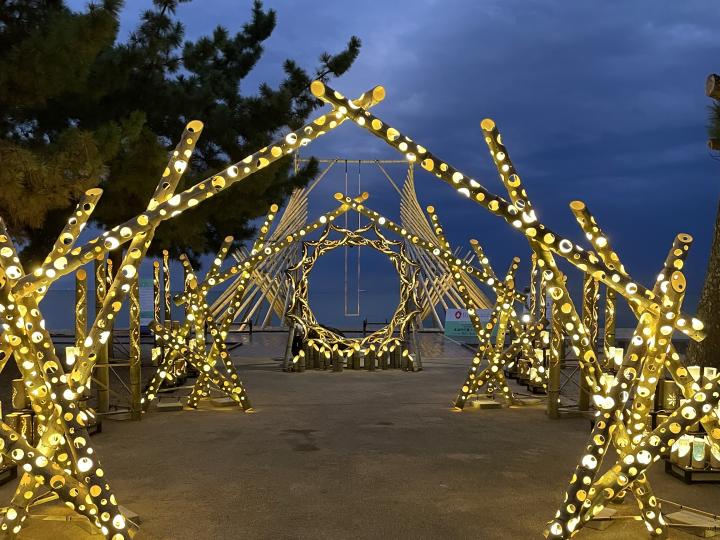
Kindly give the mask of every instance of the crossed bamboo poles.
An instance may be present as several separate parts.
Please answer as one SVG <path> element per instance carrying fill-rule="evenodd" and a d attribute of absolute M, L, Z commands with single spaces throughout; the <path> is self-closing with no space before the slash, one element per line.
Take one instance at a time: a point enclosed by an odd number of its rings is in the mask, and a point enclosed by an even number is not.
<path fill-rule="evenodd" d="M 353 102 L 316 80 L 310 87 L 316 96 L 332 104 L 335 110 L 214 176 L 178 194 L 173 194 L 202 127 L 198 121 L 190 123 L 146 211 L 79 247 L 73 247 L 85 207 L 79 208 L 80 219 L 72 219 L 44 263 L 30 274 L 25 274 L 4 225 L 0 231 L 0 285 L 2 293 L 3 363 L 13 352 L 29 392 L 33 408 L 43 426 L 41 441 L 33 448 L 16 432 L 0 421 L 3 458 L 26 471 L 1 527 L 12 535 L 18 533 L 39 490 L 49 490 L 97 526 L 106 537 L 118 540 L 132 536 L 135 528 L 123 518 L 85 429 L 86 414 L 77 407 L 78 396 L 88 385 L 99 347 L 108 340 L 110 323 L 122 305 L 158 224 L 194 206 L 329 131 L 349 119 L 382 138 L 412 161 L 421 160 L 421 166 L 524 233 L 535 252 L 564 325 L 580 355 L 582 371 L 598 410 L 594 431 L 560 510 L 548 526 L 548 537 L 569 538 L 616 496 L 631 488 L 642 505 L 644 521 L 656 535 L 667 534 L 660 510 L 644 476 L 650 464 L 667 454 L 674 441 L 692 424 L 700 420 L 716 446 L 720 438 L 716 408 L 720 397 L 720 381 L 701 386 L 690 378 L 669 342 L 674 328 L 696 339 L 703 339 L 703 323 L 679 311 L 686 283 L 680 270 L 691 239 L 681 234 L 656 287 L 649 291 L 606 261 L 600 251 L 587 251 L 539 223 L 516 173 L 508 173 L 512 167 L 506 152 L 493 149 L 494 144 L 503 145 L 492 121 L 483 122 L 483 130 L 512 202 L 490 193 L 477 181 L 461 173 L 368 112 L 368 108 L 385 97 L 380 86 Z M 48 287 L 60 277 L 130 241 L 129 249 L 71 371 L 66 374 L 57 356 L 37 305 Z M 553 259 L 557 254 L 625 298 L 640 318 L 637 331 L 616 378 L 602 372 L 586 330 L 576 311 Z M 683 389 L 684 398 L 669 418 L 651 432 L 646 427 L 648 393 L 657 383 L 656 374 L 664 366 Z M 618 450 L 618 461 L 598 479 L 603 457 L 611 444 Z M 608 240 L 598 233 L 597 240 Z"/>
<path fill-rule="evenodd" d="M 41 440 L 33 447 L 5 423 L 0 422 L 0 451 L 5 461 L 19 466 L 24 473 L 5 515 L 0 530 L 12 537 L 19 533 L 34 501 L 38 500 L 41 492 L 50 492 L 93 523 L 107 539 L 120 540 L 134 536 L 136 527 L 122 515 L 86 429 L 88 414 L 78 408 L 79 397 L 89 385 L 99 349 L 109 338 L 111 324 L 137 277 L 139 266 L 152 240 L 155 229 L 162 221 L 170 219 L 239 182 L 342 124 L 348 117 L 343 111 L 336 111 L 329 115 L 321 115 L 298 130 L 267 146 L 221 172 L 179 193 L 175 193 L 179 181 L 186 168 L 202 128 L 202 122 L 193 121 L 189 123 L 171 157 L 153 196 L 144 212 L 80 246 L 76 245 L 77 237 L 89 218 L 101 193 L 98 189 L 88 191 L 41 266 L 29 274 L 25 273 L 4 224 L 0 222 L 0 317 L 3 327 L 0 367 L 4 367 L 12 352 L 20 370 L 34 411 L 40 423 Z M 76 361 L 67 373 L 58 357 L 38 305 L 50 285 L 61 277 L 125 244 L 129 244 L 121 265 L 108 289 L 103 303 L 76 356 Z M 351 107 L 372 107 L 384 98 L 383 87 L 376 87 L 352 102 Z"/>
<path fill-rule="evenodd" d="M 491 278 L 486 282 L 494 291 L 497 298 L 488 322 L 483 324 L 478 314 L 478 309 L 473 298 L 468 294 L 466 284 L 457 266 L 451 268 L 453 279 L 467 307 L 469 317 L 478 336 L 478 346 L 472 361 L 467 378 L 454 403 L 457 408 L 463 409 L 470 395 L 478 392 L 484 385 L 488 386 L 489 393 L 494 394 L 495 390 L 499 390 L 501 400 L 508 405 L 515 404 L 516 400 L 505 378 L 504 367 L 520 353 L 530 360 L 535 361 L 534 345 L 540 333 L 545 327 L 546 321 L 533 321 L 531 317 L 524 325 L 520 320 L 514 306 L 515 300 L 526 299 L 515 289 L 515 277 L 520 261 L 517 257 L 513 259 L 504 279 L 499 280 L 481 246 L 477 240 L 472 239 L 470 243 L 481 266 Z M 426 209 L 430 216 L 438 243 L 449 249 L 450 245 L 445 237 L 434 207 L 430 206 Z M 504 347 L 507 330 L 512 330 L 514 337 L 509 347 Z M 488 359 L 488 367 L 479 371 L 483 358 Z M 492 332 L 497 327 L 496 344 L 492 344 Z M 497 283 L 502 283 L 504 287 L 499 287 Z"/>
<path fill-rule="evenodd" d="M 175 363 L 179 361 L 189 361 L 198 371 L 199 375 L 186 402 L 187 407 L 196 408 L 200 399 L 209 397 L 209 391 L 212 386 L 233 400 L 247 412 L 253 408 L 229 355 L 226 340 L 230 327 L 240 313 L 243 300 L 247 289 L 257 268 L 270 258 L 277 257 L 290 246 L 302 241 L 307 235 L 329 224 L 349 209 L 348 204 L 341 205 L 275 242 L 265 242 L 278 210 L 278 205 L 272 205 L 247 258 L 222 271 L 222 266 L 233 241 L 233 237 L 226 237 L 204 280 L 200 282 L 187 257 L 180 257 L 186 272 L 186 287 L 184 293 L 178 296 L 175 302 L 185 306 L 186 319 L 178 329 L 171 329 L 154 320 L 151 328 L 161 344 L 166 345 L 168 349 L 149 385 L 143 401 L 145 411 L 157 397 L 162 382 L 173 378 Z M 231 281 L 229 299 L 220 313 L 213 313 L 206 297 L 211 289 Z M 208 351 L 205 341 L 206 332 L 210 333 L 212 342 Z M 224 365 L 220 370 L 217 366 L 219 360 Z M 364 200 L 362 194 L 356 200 Z"/>
<path fill-rule="evenodd" d="M 652 291 L 635 282 L 606 248 L 608 241 L 592 221 L 587 230 L 596 251 L 586 250 L 551 230 L 539 221 L 503 144 L 494 122 L 485 119 L 481 125 L 485 139 L 511 201 L 492 194 L 476 180 L 459 171 L 363 108 L 348 109 L 348 100 L 321 82 L 314 82 L 311 88 L 315 96 L 333 106 L 334 110 L 346 110 L 356 124 L 382 139 L 412 162 L 419 161 L 421 166 L 524 234 L 536 255 L 553 300 L 554 312 L 577 350 L 584 378 L 598 410 L 594 429 L 585 452 L 576 469 L 562 505 L 546 531 L 546 536 L 553 538 L 570 538 L 611 501 L 630 489 L 637 498 L 645 524 L 654 536 L 665 536 L 667 531 L 660 509 L 645 476 L 650 465 L 669 453 L 671 446 L 690 425 L 701 420 L 714 446 L 720 444 L 720 429 L 717 408 L 720 397 L 720 381 L 701 386 L 690 377 L 671 347 L 671 333 L 676 329 L 696 340 L 704 339 L 703 322 L 682 313 L 680 309 L 686 281 L 681 271 L 691 238 L 680 234 Z M 589 333 L 579 316 L 565 286 L 564 276 L 556 266 L 554 256 L 559 256 L 625 298 L 639 318 L 638 327 L 616 377 L 603 372 L 591 343 Z M 665 422 L 652 431 L 647 428 L 650 400 L 663 367 L 667 369 L 683 390 L 684 398 Z M 617 461 L 599 477 L 603 458 L 612 446 L 617 452 Z M 587 211 L 578 204 L 574 210 Z"/>
<path fill-rule="evenodd" d="M 524 302 L 525 296 L 515 290 L 513 277 L 520 259 L 514 259 L 508 274 L 504 280 L 498 280 L 479 243 L 473 239 L 471 245 L 481 266 L 477 267 L 455 256 L 444 235 L 433 206 L 427 208 L 433 227 L 436 241 L 432 242 L 397 224 L 362 204 L 353 201 L 348 197 L 339 194 L 335 196 L 375 224 L 388 230 L 405 239 L 407 244 L 432 254 L 448 266 L 455 286 L 468 310 L 469 316 L 478 335 L 479 345 L 471 365 L 467 379 L 454 403 L 459 408 L 464 407 L 468 396 L 487 384 L 491 391 L 499 390 L 502 399 L 509 404 L 514 403 L 515 399 L 504 377 L 504 366 L 519 353 L 535 358 L 532 345 L 545 325 L 544 321 L 530 323 L 524 326 L 520 321 L 513 307 L 515 301 Z M 475 296 L 470 294 L 468 280 L 472 277 L 492 288 L 498 298 L 489 323 L 484 324 L 478 316 Z M 502 346 L 508 326 L 513 330 L 515 336 L 510 346 L 506 350 Z M 491 342 L 491 336 L 494 326 L 498 326 L 496 351 Z M 481 363 L 486 356 L 490 362 L 486 369 L 480 370 Z"/>

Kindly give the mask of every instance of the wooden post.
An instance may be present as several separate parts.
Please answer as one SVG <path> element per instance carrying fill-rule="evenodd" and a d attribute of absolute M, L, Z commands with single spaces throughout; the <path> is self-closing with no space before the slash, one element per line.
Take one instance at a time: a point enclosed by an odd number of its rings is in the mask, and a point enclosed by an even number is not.
<path fill-rule="evenodd" d="M 597 352 L 598 320 L 598 313 L 597 302 L 599 294 L 599 284 L 590 274 L 584 274 L 583 279 L 582 321 L 590 340 L 590 345 L 593 350 Z M 580 392 L 578 402 L 578 409 L 581 411 L 588 411 L 590 407 L 590 399 L 591 391 L 588 387 L 584 369 L 580 369 Z"/>
<path fill-rule="evenodd" d="M 169 253 L 167 250 L 163 250 L 162 254 L 163 258 L 163 270 L 164 292 L 164 322 L 172 321 L 171 302 L 171 287 L 169 263 Z"/>
<path fill-rule="evenodd" d="M 284 357 L 283 364 L 283 371 L 290 371 L 292 367 L 292 360 L 293 358 L 292 347 L 295 335 L 295 326 L 292 322 L 289 327 L 288 336 Z"/>
<path fill-rule="evenodd" d="M 95 370 L 95 377 L 98 383 L 98 413 L 104 413 L 109 411 L 109 377 L 108 354 L 108 347 L 107 342 L 98 348 Z M 96 315 L 100 313 L 106 294 L 106 282 L 107 276 L 105 258 L 103 254 L 94 260 L 95 276 L 95 307 Z"/>
<path fill-rule="evenodd" d="M 88 313 L 87 302 L 87 272 L 81 268 L 76 272 L 75 303 L 75 347 L 82 347 L 87 331 L 87 317 Z"/>
<path fill-rule="evenodd" d="M 529 292 L 529 311 L 533 320 L 542 320 L 542 314 L 539 318 L 537 315 L 537 276 L 538 272 L 537 255 L 534 251 L 531 257 L 531 266 Z"/>
<path fill-rule="evenodd" d="M 365 364 L 366 368 L 370 371 L 374 371 L 375 367 L 376 351 L 369 349 L 365 355 Z"/>
<path fill-rule="evenodd" d="M 115 274 L 113 259 L 111 257 L 118 254 L 122 255 L 121 250 L 115 252 L 111 252 L 106 261 L 106 293 L 110 290 Z M 110 333 L 107 342 L 108 360 L 112 359 L 114 354 L 114 319 L 109 321 L 109 329 Z M 120 258 L 120 263 L 122 260 L 122 256 Z"/>
<path fill-rule="evenodd" d="M 564 345 L 562 324 L 558 316 L 558 307 L 556 301 L 551 304 L 551 326 L 550 345 L 548 363 L 548 389 L 547 414 L 550 419 L 557 419 L 560 417 L 559 412 L 560 390 L 562 362 L 564 354 Z"/>
<path fill-rule="evenodd" d="M 129 378 L 131 398 L 131 416 L 132 420 L 140 420 L 142 415 L 141 402 L 142 393 L 141 390 L 141 361 L 142 363 L 140 336 L 140 306 L 138 277 L 137 273 L 131 283 L 129 294 Z"/>
<path fill-rule="evenodd" d="M 156 259 L 153 263 L 153 308 L 154 320 L 159 323 L 162 323 L 161 314 L 160 271 L 160 264 Z"/>
<path fill-rule="evenodd" d="M 613 361 L 610 357 L 609 350 L 610 347 L 614 347 L 616 343 L 616 291 L 606 287 L 604 327 L 604 349 L 606 361 L 606 366 L 612 367 Z"/>

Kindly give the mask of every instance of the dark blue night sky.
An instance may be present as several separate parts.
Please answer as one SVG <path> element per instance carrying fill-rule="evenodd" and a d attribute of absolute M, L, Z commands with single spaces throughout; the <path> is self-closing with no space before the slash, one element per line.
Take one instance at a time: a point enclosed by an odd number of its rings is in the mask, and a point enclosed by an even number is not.
<path fill-rule="evenodd" d="M 706 266 L 720 183 L 720 163 L 711 157 L 706 146 L 707 105 L 703 84 L 708 73 L 720 70 L 717 36 L 720 20 L 716 4 L 710 1 L 656 2 L 604 2 L 429 0 L 382 2 L 265 1 L 278 12 L 278 27 L 266 44 L 265 56 L 251 77 L 245 80 L 243 92 L 254 93 L 259 82 L 279 83 L 283 60 L 291 57 L 311 71 L 322 51 L 339 51 L 352 33 L 364 41 L 361 55 L 349 74 L 330 84 L 351 97 L 379 83 L 386 87 L 387 99 L 374 109 L 376 114 L 496 192 L 503 192 L 480 134 L 479 121 L 487 116 L 495 119 L 542 222 L 580 243 L 583 238 L 567 206 L 574 198 L 584 200 L 608 235 L 632 277 L 650 286 L 677 232 L 689 232 L 696 240 L 686 267 L 689 288 L 685 311 L 694 311 Z M 418 172 L 416 184 L 421 203 L 436 205 L 451 243 L 467 245 L 468 238 L 479 238 L 499 274 L 517 254 L 527 263 L 530 249 L 521 235 L 432 176 Z M 177 10 L 191 40 L 210 32 L 218 24 L 232 31 L 246 22 L 251 2 L 232 0 L 195 0 Z M 393 313 L 398 284 L 389 264 L 363 253 L 361 287 L 363 291 L 362 314 L 377 320 Z M 350 123 L 304 150 L 319 157 L 398 158 L 389 147 Z M 342 319 L 330 300 L 334 293 L 342 296 L 342 257 L 336 257 L 314 271 L 312 300 L 319 319 L 337 324 L 358 325 Z M 362 189 L 372 193 L 368 205 L 398 220 L 398 197 L 384 179 L 368 166 L 360 169 Z M 311 218 L 333 206 L 332 193 L 344 189 L 344 164 L 316 190 L 310 213 Z M 126 1 L 122 31 L 126 35 L 150 0 Z M 357 188 L 358 164 L 348 164 L 349 184 Z M 400 182 L 405 175 L 402 166 L 389 169 Z M 570 271 L 570 281 L 580 281 L 579 273 Z M 81 7 L 85 2 L 72 1 L 70 6 Z M 526 280 L 526 263 L 519 274 Z"/>

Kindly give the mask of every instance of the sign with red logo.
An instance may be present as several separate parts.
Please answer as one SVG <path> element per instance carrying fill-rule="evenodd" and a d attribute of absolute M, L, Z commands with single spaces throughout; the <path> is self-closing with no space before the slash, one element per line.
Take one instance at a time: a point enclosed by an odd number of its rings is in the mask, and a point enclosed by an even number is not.
<path fill-rule="evenodd" d="M 450 308 L 446 311 L 445 324 L 445 335 L 459 341 L 470 343 L 477 343 L 477 334 L 470 318 L 467 310 L 462 308 Z M 488 309 L 481 309 L 475 311 L 483 324 L 489 321 L 492 310 Z"/>

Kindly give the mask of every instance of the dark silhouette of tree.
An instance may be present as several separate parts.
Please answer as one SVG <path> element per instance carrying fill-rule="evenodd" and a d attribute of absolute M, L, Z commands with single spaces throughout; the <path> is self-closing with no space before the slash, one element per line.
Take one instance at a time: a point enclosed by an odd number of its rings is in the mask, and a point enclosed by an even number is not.
<path fill-rule="evenodd" d="M 276 24 L 276 12 L 254 1 L 248 22 L 235 34 L 219 26 L 209 35 L 185 42 L 183 25 L 176 17 L 177 7 L 190 0 L 153 0 L 152 8 L 144 12 L 137 27 L 125 42 L 118 42 L 118 17 L 123 3 L 119 0 L 104 0 L 80 12 L 71 11 L 62 0 L 6 0 L 0 12 L 0 210 L 12 233 L 22 240 L 26 257 L 37 260 L 46 253 L 79 196 L 89 187 L 100 185 L 105 192 L 93 219 L 111 227 L 143 211 L 184 126 L 191 119 L 201 119 L 206 126 L 179 190 L 207 176 L 303 124 L 319 104 L 308 91 L 311 79 L 336 77 L 348 70 L 360 51 L 360 40 L 353 36 L 340 54 L 322 54 L 312 75 L 289 59 L 283 64 L 284 78 L 276 88 L 263 83 L 255 93 L 241 93 L 241 84 L 263 55 L 263 42 L 271 36 Z M 250 220 L 264 214 L 271 203 L 280 202 L 297 186 L 305 185 L 318 169 L 312 161 L 295 174 L 289 157 L 268 167 L 237 187 L 160 226 L 153 249 L 169 248 L 174 256 L 185 250 L 193 256 L 214 251 L 228 233 L 241 240 L 251 234 Z"/>

